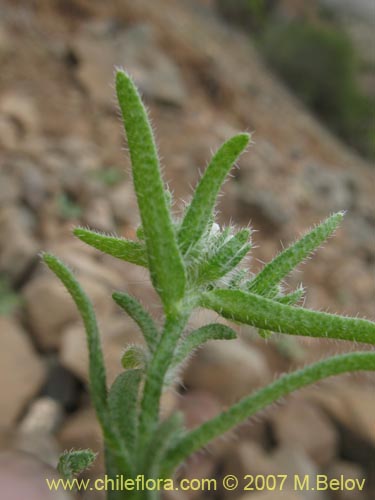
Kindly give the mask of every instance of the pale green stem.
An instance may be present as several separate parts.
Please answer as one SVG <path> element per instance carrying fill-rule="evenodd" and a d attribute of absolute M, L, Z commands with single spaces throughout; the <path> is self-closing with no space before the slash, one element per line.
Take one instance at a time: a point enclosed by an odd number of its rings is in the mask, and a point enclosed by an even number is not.
<path fill-rule="evenodd" d="M 145 384 L 141 407 L 139 429 L 139 446 L 141 452 L 148 443 L 150 437 L 155 428 L 158 421 L 160 401 L 166 373 L 172 361 L 174 352 L 177 344 L 188 318 L 188 312 L 183 313 L 175 313 L 167 317 L 165 323 L 163 332 L 147 371 Z"/>

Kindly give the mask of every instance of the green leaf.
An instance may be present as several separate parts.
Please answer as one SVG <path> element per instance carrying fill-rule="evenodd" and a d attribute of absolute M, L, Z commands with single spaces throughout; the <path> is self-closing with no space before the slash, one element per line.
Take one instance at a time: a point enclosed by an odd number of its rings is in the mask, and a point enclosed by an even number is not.
<path fill-rule="evenodd" d="M 130 317 L 137 323 L 143 334 L 151 353 L 155 350 L 156 345 L 159 338 L 159 333 L 151 316 L 147 313 L 139 302 L 133 297 L 123 292 L 115 292 L 112 296 L 116 303 L 129 314 Z"/>
<path fill-rule="evenodd" d="M 243 282 L 248 273 L 249 272 L 245 269 L 238 269 L 234 271 L 228 284 L 228 288 L 233 289 L 237 289 L 241 288 Z"/>
<path fill-rule="evenodd" d="M 143 469 L 147 477 L 160 478 L 160 469 L 163 462 L 163 459 L 166 453 L 178 440 L 182 436 L 182 431 L 184 418 L 182 412 L 175 412 L 160 423 L 154 433 L 149 446 L 146 451 L 143 461 Z"/>
<path fill-rule="evenodd" d="M 273 297 L 273 300 L 282 304 L 289 305 L 293 305 L 300 301 L 301 300 L 303 296 L 305 291 L 303 287 L 299 287 L 299 288 L 292 292 L 283 296 L 277 297 Z M 262 338 L 267 339 L 274 334 L 272 331 L 262 329 L 258 329 L 258 333 Z"/>
<path fill-rule="evenodd" d="M 123 354 L 121 359 L 121 363 L 124 369 L 139 369 L 144 370 L 147 365 L 148 360 L 147 357 L 147 353 L 143 347 L 139 345 L 132 345 L 127 347 Z"/>
<path fill-rule="evenodd" d="M 88 469 L 92 465 L 96 458 L 97 454 L 90 449 L 85 449 L 83 450 L 77 450 L 65 451 L 60 455 L 57 467 L 57 469 L 60 474 L 64 479 L 71 480 L 75 476 Z"/>
<path fill-rule="evenodd" d="M 147 258 L 144 245 L 138 242 L 128 240 L 124 238 L 112 236 L 108 236 L 99 232 L 78 227 L 73 230 L 73 234 L 82 241 L 99 250 L 114 257 L 127 261 L 140 266 L 147 267 Z"/>
<path fill-rule="evenodd" d="M 269 263 L 265 265 L 261 271 L 253 280 L 249 281 L 247 288 L 250 292 L 265 296 L 289 274 L 297 265 L 303 261 L 327 239 L 336 229 L 342 220 L 345 212 L 339 212 L 326 219 L 324 222 L 314 228 L 299 240 L 283 251 Z"/>
<path fill-rule="evenodd" d="M 303 297 L 305 293 L 305 289 L 301 286 L 294 291 L 288 294 L 284 295 L 280 297 L 275 297 L 274 300 L 282 304 L 289 305 L 294 305 L 300 301 Z"/>
<path fill-rule="evenodd" d="M 205 282 L 216 281 L 227 274 L 236 267 L 250 250 L 251 246 L 248 242 L 251 230 L 243 229 L 236 234 L 220 247 L 215 254 L 201 265 L 198 271 L 198 282 Z"/>
<path fill-rule="evenodd" d="M 282 376 L 273 383 L 244 398 L 228 409 L 188 433 L 169 450 L 163 462 L 163 467 L 161 473 L 161 477 L 170 477 L 174 469 L 190 455 L 205 446 L 211 441 L 233 428 L 274 402 L 296 390 L 325 378 L 343 373 L 357 371 L 375 371 L 375 352 L 357 352 L 332 357 L 296 371 Z"/>
<path fill-rule="evenodd" d="M 184 296 L 186 280 L 184 264 L 180 254 L 161 176 L 159 162 L 151 127 L 148 119 L 147 114 L 135 85 L 126 73 L 118 70 L 116 77 L 116 90 L 123 118 L 131 157 L 133 178 L 145 239 L 152 282 L 167 310 L 174 307 Z"/>
<path fill-rule="evenodd" d="M 332 338 L 375 344 L 375 323 L 363 319 L 351 318 L 289 306 L 254 294 L 238 290 L 221 289 L 203 293 L 199 304 L 203 307 L 214 310 L 226 318 L 262 329 L 282 333 L 315 337 Z"/>
<path fill-rule="evenodd" d="M 183 313 L 167 316 L 161 337 L 154 354 L 151 358 L 147 368 L 140 415 L 140 449 L 148 444 L 151 435 L 157 424 L 159 415 L 160 399 L 167 371 L 173 360 L 173 355 L 181 335 L 188 319 L 189 312 L 185 311 Z"/>
<path fill-rule="evenodd" d="M 106 377 L 103 356 L 98 328 L 94 310 L 91 302 L 70 270 L 55 256 L 47 253 L 42 254 L 43 260 L 52 271 L 56 274 L 72 297 L 80 313 L 84 323 L 89 353 L 89 376 L 92 400 L 99 419 L 104 424 L 107 419 L 107 398 Z"/>
<path fill-rule="evenodd" d="M 124 473 L 131 474 L 133 467 L 125 450 L 119 441 L 119 437 L 113 429 L 111 425 L 107 401 L 106 373 L 103 358 L 98 327 L 93 307 L 91 302 L 70 270 L 55 256 L 47 253 L 43 253 L 42 258 L 45 263 L 56 275 L 61 280 L 65 287 L 72 297 L 81 315 L 85 327 L 89 356 L 89 373 L 90 391 L 93 404 L 104 435 L 105 444 L 115 458 L 117 465 L 121 468 Z"/>
<path fill-rule="evenodd" d="M 227 175 L 240 154 L 248 145 L 250 138 L 249 134 L 243 133 L 235 136 L 222 145 L 212 159 L 204 173 L 196 189 L 191 202 L 187 209 L 180 228 L 178 235 L 179 242 L 181 250 L 184 254 L 197 243 L 205 232 L 212 216 L 216 200 L 221 187 L 224 180 Z"/>
<path fill-rule="evenodd" d="M 236 332 L 228 326 L 217 323 L 206 325 L 188 334 L 180 343 L 177 347 L 174 357 L 172 366 L 176 366 L 185 360 L 186 357 L 194 350 L 206 342 L 212 340 L 231 340 L 237 338 Z"/>
<path fill-rule="evenodd" d="M 128 370 L 118 375 L 111 387 L 109 394 L 108 401 L 111 417 L 113 424 L 117 429 L 118 433 L 126 448 L 132 457 L 136 448 L 138 428 L 137 430 L 138 420 L 138 393 L 142 375 L 141 370 Z"/>
<path fill-rule="evenodd" d="M 136 235 L 138 239 L 144 241 L 145 237 L 143 228 L 142 224 L 141 226 L 140 224 L 136 230 Z"/>

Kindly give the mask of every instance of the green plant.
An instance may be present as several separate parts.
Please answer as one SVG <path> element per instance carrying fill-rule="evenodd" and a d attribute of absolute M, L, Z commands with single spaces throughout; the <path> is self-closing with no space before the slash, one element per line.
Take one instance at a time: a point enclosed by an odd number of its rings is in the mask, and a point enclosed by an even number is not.
<path fill-rule="evenodd" d="M 133 179 L 142 223 L 137 232 L 138 241 L 108 236 L 80 227 L 73 232 L 80 240 L 114 257 L 148 268 L 152 283 L 159 295 L 164 311 L 164 323 L 160 328 L 137 299 L 124 292 L 114 292 L 113 299 L 137 324 L 144 337 L 146 346 L 129 346 L 122 358 L 123 370 L 108 391 L 98 329 L 92 305 L 70 270 L 52 254 L 43 253 L 43 260 L 60 279 L 70 293 L 82 315 L 88 342 L 91 397 L 104 435 L 107 473 L 114 478 L 118 474 L 132 478 L 140 474 L 148 478 L 168 478 L 189 455 L 271 403 L 297 389 L 327 377 L 357 370 L 375 370 L 375 353 L 366 351 L 335 356 L 281 377 L 277 381 L 240 401 L 211 420 L 191 431 L 185 430 L 182 416 L 177 413 L 162 421 L 159 414 L 160 400 L 164 388 L 174 380 L 179 368 L 194 349 L 210 339 L 230 340 L 236 337 L 236 333 L 226 325 L 208 324 L 189 334 L 183 333 L 192 310 L 201 307 L 208 308 L 233 321 L 258 327 L 262 334 L 269 330 L 296 335 L 341 339 L 375 344 L 375 324 L 367 320 L 343 317 L 304 309 L 295 305 L 303 295 L 302 288 L 284 295 L 280 282 L 331 235 L 343 218 L 343 213 L 334 214 L 281 253 L 254 278 L 240 264 L 251 248 L 249 228 L 235 232 L 233 227 L 220 228 L 214 221 L 215 201 L 225 177 L 238 157 L 248 146 L 249 134 L 240 134 L 230 139 L 217 151 L 199 182 L 192 199 L 181 218 L 172 217 L 172 196 L 163 184 L 154 139 L 144 106 L 132 81 L 123 71 L 117 71 L 116 86 L 131 155 Z M 109 500 L 158 498 L 155 491 L 110 491 Z M 59 470 L 78 471 L 83 467 L 72 467 L 65 452 Z"/>
<path fill-rule="evenodd" d="M 225 20 L 229 20 L 239 25 L 256 33 L 263 28 L 273 9 L 272 0 L 236 0 L 234 3 L 233 0 L 216 0 L 216 7 Z"/>
<path fill-rule="evenodd" d="M 355 48 L 349 36 L 338 26 L 332 23 L 321 23 L 299 20 L 294 22 L 286 23 L 271 19 L 266 28 L 259 38 L 259 46 L 268 61 L 306 105 L 310 107 L 325 123 L 348 143 L 363 154 L 373 158 L 375 153 L 374 144 L 374 129 L 373 122 L 375 99 L 365 95 L 359 85 L 360 65 Z"/>

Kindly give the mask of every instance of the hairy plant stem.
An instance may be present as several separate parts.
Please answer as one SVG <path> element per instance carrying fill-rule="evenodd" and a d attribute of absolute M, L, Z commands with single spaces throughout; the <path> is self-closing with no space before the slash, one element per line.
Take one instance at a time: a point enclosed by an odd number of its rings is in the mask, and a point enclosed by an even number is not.
<path fill-rule="evenodd" d="M 107 400 L 107 390 L 106 375 L 100 339 L 99 331 L 93 306 L 73 274 L 61 261 L 51 254 L 43 253 L 43 260 L 62 282 L 70 294 L 81 314 L 85 329 L 89 354 L 89 368 L 90 390 L 95 411 L 102 430 L 106 447 L 110 452 L 113 460 L 122 470 L 129 474 L 132 473 L 133 468 L 127 451 L 122 444 L 120 437 L 112 427 Z"/>
<path fill-rule="evenodd" d="M 343 213 L 334 214 L 279 254 L 255 278 L 239 266 L 250 249 L 250 230 L 245 228 L 235 233 L 232 227 L 221 229 L 215 222 L 215 203 L 221 187 L 233 164 L 249 144 L 250 134 L 240 133 L 226 141 L 217 151 L 206 169 L 181 220 L 173 216 L 171 195 L 163 180 L 156 145 L 147 112 L 136 87 L 127 73 L 118 69 L 116 76 L 116 88 L 132 162 L 132 175 L 142 226 L 137 232 L 138 242 L 82 228 L 75 229 L 74 234 L 85 243 L 109 255 L 149 269 L 152 283 L 161 300 L 165 319 L 162 332 L 137 299 L 124 292 L 114 292 L 113 299 L 135 322 L 142 332 L 147 346 L 127 345 L 121 361 L 124 368 L 107 391 L 106 373 L 98 326 L 92 304 L 71 271 L 53 255 L 44 254 L 43 259 L 68 290 L 81 314 L 85 328 L 89 354 L 89 379 L 93 405 L 103 431 L 107 477 L 111 481 L 107 488 L 108 500 L 159 500 L 161 491 L 146 489 L 137 479 L 170 479 L 175 469 L 190 455 L 270 404 L 295 390 L 329 376 L 357 370 L 375 370 L 375 352 L 360 352 L 333 357 L 284 376 L 268 386 L 246 397 L 211 420 L 190 431 L 183 428 L 183 416 L 177 412 L 164 419 L 160 420 L 160 405 L 163 389 L 172 383 L 179 367 L 197 347 L 209 340 L 228 340 L 236 338 L 236 333 L 223 324 L 207 324 L 183 337 L 183 332 L 191 312 L 198 307 L 209 309 L 234 322 L 256 326 L 264 336 L 266 331 L 364 342 L 375 345 L 375 323 L 362 319 L 344 317 L 295 307 L 303 294 L 302 288 L 285 296 L 281 285 L 284 279 L 296 266 L 307 258 L 333 233 L 343 218 Z M 59 463 L 63 474 L 71 476 L 81 472 L 92 463 L 95 453 L 89 450 L 66 451 Z M 122 483 L 127 479 L 135 483 Z"/>
<path fill-rule="evenodd" d="M 159 420 L 159 413 L 160 401 L 166 373 L 173 359 L 173 355 L 180 337 L 182 333 L 190 313 L 186 311 L 169 313 L 166 318 L 163 331 L 147 371 L 141 407 L 139 426 L 139 441 L 138 446 L 141 458 L 145 450 L 148 445 L 152 434 Z"/>

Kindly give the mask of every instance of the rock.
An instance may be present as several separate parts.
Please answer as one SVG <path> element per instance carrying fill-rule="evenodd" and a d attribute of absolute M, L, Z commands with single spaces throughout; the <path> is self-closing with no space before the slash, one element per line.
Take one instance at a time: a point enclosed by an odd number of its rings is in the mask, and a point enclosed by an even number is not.
<path fill-rule="evenodd" d="M 249 441 L 242 441 L 240 442 L 232 443 L 223 459 L 222 470 L 221 476 L 234 475 L 239 478 L 244 478 L 247 474 L 258 475 L 266 475 L 274 473 L 270 458 L 259 444 Z M 233 492 L 222 490 L 223 498 L 230 500 L 232 498 Z M 242 479 L 240 484 L 243 484 Z"/>
<path fill-rule="evenodd" d="M 349 171 L 332 170 L 323 165 L 314 163 L 310 163 L 305 166 L 301 172 L 301 176 L 296 178 L 305 190 L 312 204 L 325 213 L 334 212 L 342 210 L 351 210 L 355 207 L 358 188 L 358 183 L 356 177 Z"/>
<path fill-rule="evenodd" d="M 324 384 L 319 391 L 310 391 L 308 396 L 315 404 L 319 404 L 332 418 L 349 430 L 359 435 L 364 439 L 375 445 L 375 436 L 373 432 L 373 415 L 375 408 L 373 385 L 359 384 L 352 383 L 342 384 L 337 383 L 335 384 Z"/>
<path fill-rule="evenodd" d="M 110 106 L 113 101 L 112 90 L 110 86 L 114 65 L 123 65 L 132 76 L 143 93 L 151 99 L 178 106 L 182 105 L 185 99 L 186 91 L 178 67 L 158 45 L 156 34 L 152 25 L 140 24 L 132 27 L 124 32 L 119 33 L 115 39 L 108 42 L 108 38 L 81 38 L 77 43 L 76 50 L 82 62 L 78 70 L 78 74 L 80 81 L 89 92 L 92 98 L 106 107 Z M 103 69 L 103 63 L 107 69 Z M 101 61 L 100 66 L 97 61 Z"/>
<path fill-rule="evenodd" d="M 8 117 L 0 115 L 0 146 L 5 149 L 11 149 L 11 150 L 16 148 L 19 142 L 19 132 L 15 123 Z"/>
<path fill-rule="evenodd" d="M 18 324 L 10 318 L 0 317 L 0 389 L 2 410 L 0 413 L 0 427 L 10 427 L 14 424 L 16 419 L 29 402 L 39 390 L 43 382 L 45 374 L 45 367 L 35 352 L 26 334 Z"/>
<path fill-rule="evenodd" d="M 181 478 L 185 479 L 189 481 L 196 480 L 200 481 L 209 479 L 214 477 L 215 465 L 215 457 L 210 454 L 195 454 L 187 460 L 182 469 L 180 474 Z M 204 488 L 196 489 L 190 489 L 188 493 L 189 495 L 189 499 L 201 499 Z"/>
<path fill-rule="evenodd" d="M 160 415 L 162 419 L 166 419 L 169 416 L 178 408 L 179 396 L 175 387 L 170 387 L 162 393 L 160 404 Z"/>
<path fill-rule="evenodd" d="M 247 494 L 240 497 L 239 500 L 303 500 L 307 498 L 299 493 L 288 490 L 282 491 L 265 491 Z"/>
<path fill-rule="evenodd" d="M 252 191 L 247 186 L 243 184 L 239 190 L 238 196 L 240 201 L 240 210 L 243 220 L 248 219 L 256 220 L 256 225 L 261 227 L 263 233 L 267 232 L 273 234 L 277 231 L 281 230 L 282 226 L 286 224 L 291 218 L 291 211 L 283 205 L 278 196 L 269 191 L 260 191 L 262 190 Z"/>
<path fill-rule="evenodd" d="M 42 397 L 32 403 L 27 413 L 21 422 L 17 431 L 17 434 L 13 444 L 13 448 L 31 454 L 37 458 L 54 467 L 58 461 L 59 453 L 59 448 L 53 434 L 62 419 L 62 408 L 60 404 L 51 398 L 46 397 Z"/>
<path fill-rule="evenodd" d="M 126 31 L 124 35 L 119 41 L 118 49 L 125 67 L 126 67 L 143 93 L 150 98 L 166 103 L 179 106 L 183 104 L 186 96 L 184 84 L 178 67 L 158 45 L 157 35 L 156 32 L 151 24 L 139 24 Z"/>
<path fill-rule="evenodd" d="M 129 182 L 125 182 L 112 190 L 109 199 L 115 219 L 120 224 L 129 224 L 135 227 L 139 222 L 139 217 L 137 213 L 136 202 L 135 198 L 132 184 Z"/>
<path fill-rule="evenodd" d="M 29 161 L 24 160 L 21 164 L 20 160 L 17 166 L 18 170 L 21 170 L 20 174 L 22 175 L 21 181 L 22 189 L 22 197 L 28 206 L 35 211 L 39 211 L 47 195 L 48 188 L 47 183 L 47 179 L 40 167 Z"/>
<path fill-rule="evenodd" d="M 120 316 L 109 317 L 104 320 L 103 324 L 99 324 L 104 355 L 105 364 L 107 369 L 107 381 L 110 385 L 119 373 L 123 371 L 121 364 L 121 355 L 126 345 L 136 343 L 143 344 L 143 338 L 136 325 L 128 318 L 124 315 Z M 63 366 L 74 373 L 77 377 L 86 383 L 88 382 L 88 355 L 85 335 L 83 326 L 77 324 L 69 327 L 63 332 L 60 353 L 60 361 Z"/>
<path fill-rule="evenodd" d="M 199 390 L 194 390 L 180 396 L 178 408 L 184 413 L 185 419 L 185 425 L 189 428 L 193 428 L 212 418 L 221 411 L 221 406 L 218 400 L 210 393 Z"/>
<path fill-rule="evenodd" d="M 294 479 L 295 475 L 302 479 L 306 476 L 310 476 L 310 481 L 313 481 L 319 472 L 319 470 L 316 466 L 302 450 L 295 447 L 293 442 L 290 445 L 279 448 L 273 453 L 271 457 L 275 474 L 285 474 L 288 476 L 285 483 L 286 487 L 293 491 L 294 487 Z M 327 500 L 327 495 L 325 491 L 318 491 L 310 490 L 301 492 L 301 495 L 308 500 Z"/>
<path fill-rule="evenodd" d="M 294 479 L 295 475 L 303 479 L 306 475 L 310 477 L 310 481 L 313 481 L 316 476 L 320 471 L 302 449 L 295 447 L 294 443 L 289 444 L 276 449 L 274 453 L 271 454 L 272 468 L 275 472 L 275 474 L 287 474 L 287 479 L 284 485 L 286 489 L 294 490 Z M 307 500 L 327 500 L 327 495 L 325 491 L 319 491 L 311 489 L 300 493 Z"/>
<path fill-rule="evenodd" d="M 190 361 L 183 375 L 184 384 L 189 388 L 208 391 L 225 404 L 232 404 L 256 388 L 265 384 L 271 379 L 271 373 L 263 354 L 255 346 L 251 346 L 240 339 L 226 341 L 213 341 L 199 349 Z"/>
<path fill-rule="evenodd" d="M 92 201 L 85 209 L 84 218 L 84 223 L 93 229 L 109 233 L 113 233 L 115 228 L 110 206 L 106 199 L 101 198 L 97 198 Z"/>
<path fill-rule="evenodd" d="M 26 414 L 20 423 L 19 428 L 19 432 L 26 434 L 38 433 L 47 434 L 51 434 L 56 430 L 60 423 L 63 415 L 62 406 L 55 400 L 49 397 L 40 397 L 32 403 Z"/>
<path fill-rule="evenodd" d="M 300 399 L 290 401 L 285 405 L 276 409 L 271 413 L 269 418 L 276 441 L 279 445 L 286 445 L 291 442 L 295 446 L 300 448 L 316 463 L 321 466 L 327 465 L 337 454 L 338 450 L 339 438 L 338 434 L 332 422 L 321 409 Z"/>
<path fill-rule="evenodd" d="M 72 237 L 69 241 L 55 240 L 49 247 L 49 251 L 57 255 L 68 265 L 73 269 L 78 271 L 80 281 L 84 276 L 108 287 L 119 289 L 127 283 L 126 279 L 127 269 L 127 263 L 120 260 L 116 259 L 111 256 L 102 255 L 100 251 L 87 245 L 79 240 Z M 135 265 L 128 265 L 129 270 L 135 269 Z M 119 266 L 123 271 L 119 273 Z"/>
<path fill-rule="evenodd" d="M 28 321 L 35 337 L 42 348 L 47 350 L 59 348 L 61 341 L 61 334 L 62 330 L 67 324 L 76 322 L 80 317 L 77 309 L 72 299 L 58 279 L 53 276 L 41 275 L 33 279 L 27 286 L 24 293 L 27 316 Z M 85 277 L 79 277 L 81 285 L 85 289 L 92 300 L 96 311 L 98 315 L 103 316 L 109 315 L 114 309 L 109 293 L 105 287 L 91 278 Z"/>
<path fill-rule="evenodd" d="M 374 391 L 373 384 L 337 383 L 339 382 L 322 384 L 318 391 L 312 389 L 305 393 L 308 398 L 316 404 L 323 408 L 326 413 L 334 420 L 341 432 L 341 446 L 345 451 L 346 457 L 359 462 L 365 464 L 374 456 L 375 446 L 374 421 L 373 417 L 375 410 Z"/>
<path fill-rule="evenodd" d="M 336 479 L 342 476 L 346 479 L 357 479 L 361 482 L 365 477 L 363 469 L 359 465 L 355 463 L 342 460 L 337 460 L 328 467 L 325 472 L 329 479 Z M 351 490 L 347 489 L 340 489 L 336 491 L 332 491 L 332 497 L 336 500 L 356 500 L 363 494 L 359 494 L 358 490 L 356 489 Z M 370 493 L 367 488 L 365 486 L 365 491 L 368 491 Z M 365 481 L 367 482 L 371 479 L 369 478 Z"/>
<path fill-rule="evenodd" d="M 224 458 L 223 465 L 223 476 L 229 474 L 233 474 L 242 479 L 245 475 L 259 476 L 286 474 L 287 478 L 283 486 L 283 491 L 276 490 L 267 492 L 271 495 L 276 493 L 283 494 L 289 493 L 292 495 L 295 489 L 294 480 L 294 474 L 298 475 L 303 479 L 307 474 L 312 479 L 317 475 L 318 469 L 306 454 L 301 449 L 295 448 L 293 443 L 288 446 L 283 446 L 268 454 L 258 443 L 244 441 L 232 446 Z M 317 499 L 322 500 L 326 497 L 320 491 L 304 491 L 295 493 L 302 496 L 296 498 Z M 224 495 L 226 499 L 230 500 L 231 496 L 231 492 L 226 492 Z M 257 495 L 261 498 L 261 492 L 255 492 L 251 495 Z M 278 496 L 270 496 L 271 499 L 278 499 Z M 244 495 L 244 499 L 251 498 Z M 284 497 L 289 499 L 289 496 Z"/>
<path fill-rule="evenodd" d="M 35 500 L 73 500 L 74 496 L 61 488 L 56 491 L 50 491 L 46 486 L 46 478 L 51 479 L 58 480 L 59 476 L 54 468 L 33 457 L 28 454 L 14 451 L 7 451 L 0 453 L 0 480 L 2 496 L 8 500 L 18 500 L 22 499 Z"/>
<path fill-rule="evenodd" d="M 59 403 L 64 410 L 69 413 L 77 409 L 77 406 L 80 405 L 81 395 L 82 389 L 80 381 L 69 371 L 60 365 L 56 358 L 52 357 L 49 361 L 48 366 L 48 372 L 47 379 L 42 391 L 42 395 Z"/>
<path fill-rule="evenodd" d="M 6 161 L 5 161 L 0 164 L 0 207 L 7 206 L 15 202 L 20 195 L 20 188 L 19 183 L 15 176 L 6 171 L 8 165 Z M 0 137 L 1 135 L 1 123 L 0 125 Z"/>
<path fill-rule="evenodd" d="M 12 50 L 13 46 L 13 43 L 12 38 L 9 32 L 9 30 L 5 24 L 4 20 L 0 25 L 0 58 L 2 58 L 6 55 L 10 54 Z"/>
<path fill-rule="evenodd" d="M 163 493 L 162 499 L 165 500 L 189 500 L 188 494 L 186 492 L 178 491 L 167 491 Z"/>
<path fill-rule="evenodd" d="M 263 446 L 264 444 L 269 442 L 269 427 L 268 423 L 265 418 L 262 418 L 262 415 L 258 415 L 244 422 L 238 426 L 235 430 L 234 435 L 238 441 L 247 441 L 255 443 Z"/>
<path fill-rule="evenodd" d="M 10 91 L 7 93 L 2 94 L 0 101 L 0 114 L 14 121 L 20 130 L 21 136 L 27 133 L 36 132 L 39 128 L 39 116 L 34 102 L 25 94 L 15 91 Z"/>
<path fill-rule="evenodd" d="M 0 233 L 2 236 L 0 242 L 0 272 L 6 274 L 13 283 L 17 284 L 22 281 L 25 274 L 30 268 L 37 258 L 38 246 L 25 223 L 21 211 L 11 206 L 9 207 L 4 207 L 0 211 Z"/>
<path fill-rule="evenodd" d="M 178 402 L 178 409 L 184 413 L 184 423 L 187 428 L 190 429 L 194 428 L 216 416 L 222 409 L 219 401 L 210 393 L 198 390 L 194 390 L 181 395 Z M 221 457 L 227 453 L 228 441 L 225 435 L 213 441 L 211 441 L 207 447 L 209 457 Z M 192 458 L 193 462 L 197 456 L 199 457 L 202 453 L 198 452 Z M 203 461 L 207 467 L 209 465 Z"/>

